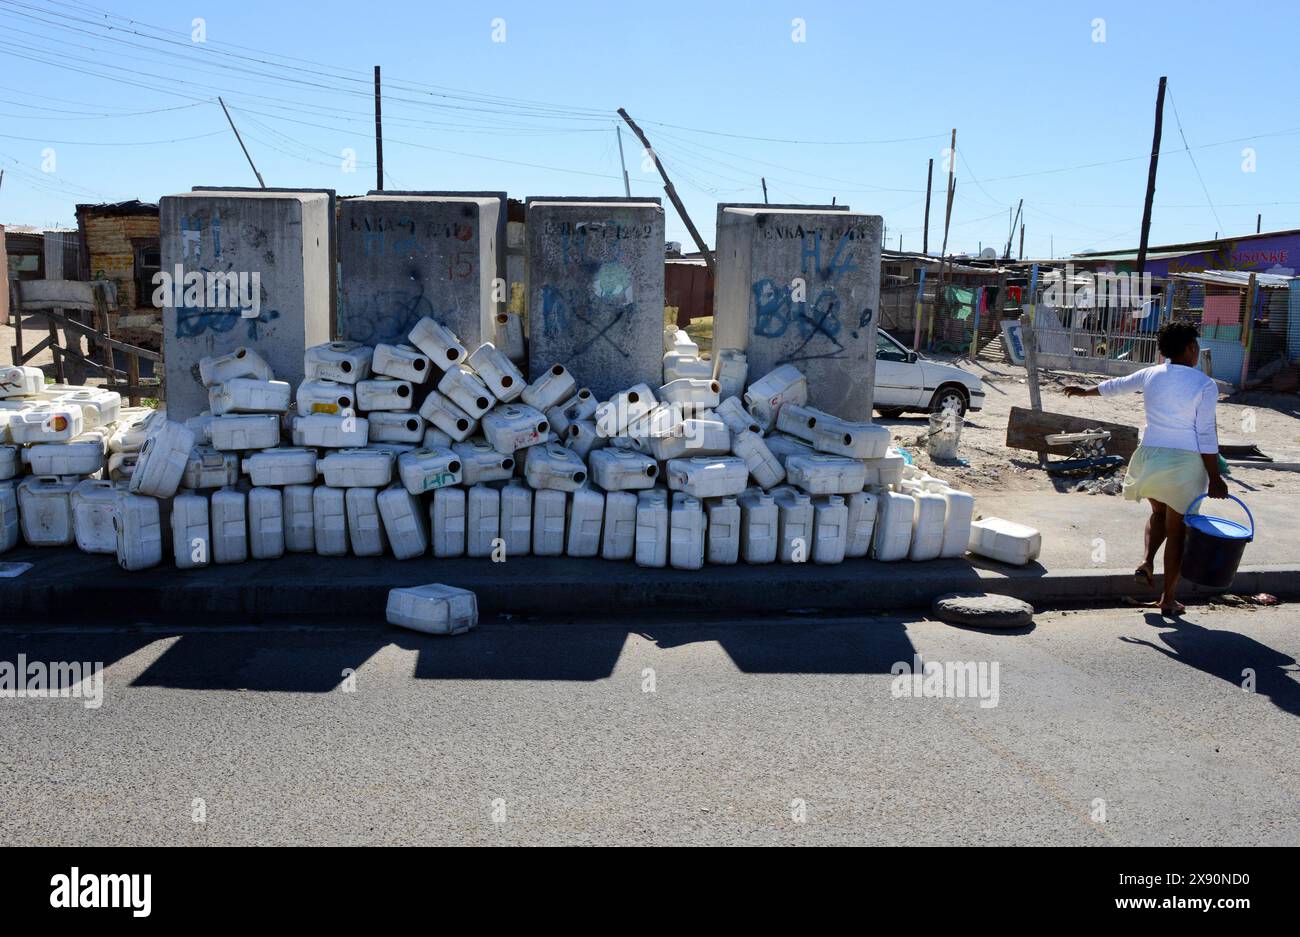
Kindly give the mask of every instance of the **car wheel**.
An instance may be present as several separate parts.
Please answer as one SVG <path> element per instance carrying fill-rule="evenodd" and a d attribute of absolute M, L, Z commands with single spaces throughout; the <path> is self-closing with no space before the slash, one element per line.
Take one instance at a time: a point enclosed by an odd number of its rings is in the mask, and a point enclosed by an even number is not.
<path fill-rule="evenodd" d="M 964 417 L 968 406 L 968 401 L 966 395 L 958 385 L 946 385 L 937 390 L 931 402 L 930 411 L 934 413 L 939 413 L 945 410 L 953 410 L 960 416 Z"/>
<path fill-rule="evenodd" d="M 899 419 L 903 414 L 903 409 L 895 407 L 877 407 L 876 410 L 882 418 L 891 419 Z"/>

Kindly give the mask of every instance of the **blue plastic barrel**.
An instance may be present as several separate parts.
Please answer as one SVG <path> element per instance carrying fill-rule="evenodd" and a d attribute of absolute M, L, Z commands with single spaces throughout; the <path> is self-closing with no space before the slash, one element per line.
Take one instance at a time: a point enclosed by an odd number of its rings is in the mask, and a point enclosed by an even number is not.
<path fill-rule="evenodd" d="M 1201 495 L 1192 502 L 1185 515 L 1186 535 L 1181 572 L 1182 577 L 1194 583 L 1209 587 L 1224 588 L 1231 585 L 1246 545 L 1253 540 L 1255 529 L 1253 516 L 1243 501 L 1233 496 L 1228 496 L 1244 509 L 1250 522 L 1249 528 L 1228 519 L 1192 512 L 1207 495 Z"/>

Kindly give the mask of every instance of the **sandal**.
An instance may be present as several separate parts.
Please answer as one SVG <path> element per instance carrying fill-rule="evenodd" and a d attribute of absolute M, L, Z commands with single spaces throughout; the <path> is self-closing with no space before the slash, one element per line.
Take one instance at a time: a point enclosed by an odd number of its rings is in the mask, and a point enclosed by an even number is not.
<path fill-rule="evenodd" d="M 1144 565 L 1137 567 L 1134 571 L 1134 580 L 1138 585 L 1154 586 L 1154 579 L 1152 571 Z"/>
<path fill-rule="evenodd" d="M 1161 617 L 1177 618 L 1186 612 L 1186 607 L 1181 603 L 1175 602 L 1172 608 L 1161 605 L 1160 610 Z"/>

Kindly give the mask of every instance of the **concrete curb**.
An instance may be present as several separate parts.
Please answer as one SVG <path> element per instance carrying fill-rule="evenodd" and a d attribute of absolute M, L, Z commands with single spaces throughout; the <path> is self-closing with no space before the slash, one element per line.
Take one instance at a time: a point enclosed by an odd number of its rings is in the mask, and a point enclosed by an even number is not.
<path fill-rule="evenodd" d="M 1143 592 L 1134 585 L 1131 572 L 1090 569 L 1049 571 L 1037 565 L 1018 568 L 955 559 L 911 564 L 853 560 L 836 566 L 790 565 L 716 567 L 697 572 L 640 568 L 633 564 L 563 558 L 521 557 L 499 565 L 481 559 L 382 559 L 293 555 L 280 559 L 184 571 L 165 566 L 131 574 L 120 570 L 111 556 L 93 556 L 70 550 L 19 549 L 4 555 L 3 560 L 32 562 L 33 568 L 18 578 L 0 580 L 0 606 L 11 621 L 38 619 L 67 621 L 174 618 L 215 623 L 285 618 L 382 623 L 389 588 L 437 581 L 474 590 L 483 614 L 610 618 L 648 612 L 768 614 L 799 610 L 859 613 L 927 609 L 936 596 L 958 591 L 982 591 L 1021 598 L 1039 609 L 1062 605 L 1106 603 Z M 1269 592 L 1282 597 L 1300 597 L 1300 567 L 1256 566 L 1240 570 L 1231 591 L 1241 593 Z M 1187 595 L 1208 595 L 1218 591 L 1189 587 Z"/>

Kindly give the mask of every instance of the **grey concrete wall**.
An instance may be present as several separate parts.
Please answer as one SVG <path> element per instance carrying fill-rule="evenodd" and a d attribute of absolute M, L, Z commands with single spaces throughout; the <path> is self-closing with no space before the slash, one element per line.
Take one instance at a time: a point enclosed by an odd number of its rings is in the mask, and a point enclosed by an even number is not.
<path fill-rule="evenodd" d="M 530 372 L 537 375 L 558 361 L 570 369 L 581 386 L 587 386 L 601 399 L 641 381 L 657 388 L 662 382 L 662 342 L 664 291 L 664 213 L 658 199 L 596 199 L 530 198 L 527 203 L 526 262 Z"/>
<path fill-rule="evenodd" d="M 491 337 L 493 316 L 509 297 L 503 287 L 501 303 L 493 299 L 494 281 L 503 277 L 504 195 L 487 193 L 376 193 L 342 202 L 339 239 L 340 283 L 339 337 L 369 344 L 404 341 L 417 320 L 428 315 L 454 331 L 469 350 Z"/>
<path fill-rule="evenodd" d="M 241 346 L 253 347 L 271 366 L 277 378 L 297 385 L 303 379 L 305 347 L 330 340 L 330 302 L 329 197 L 325 194 L 280 192 L 231 192 L 199 191 L 164 197 L 160 201 L 160 247 L 163 272 L 173 274 L 178 264 L 183 272 L 257 273 L 260 279 L 259 308 L 253 317 L 248 309 L 185 304 L 178 308 L 169 302 L 163 308 L 166 405 L 170 418 L 183 420 L 207 408 L 207 393 L 198 380 L 198 362 L 204 356 L 227 353 Z"/>
<path fill-rule="evenodd" d="M 742 348 L 747 354 L 751 382 L 781 364 L 793 364 L 808 376 L 810 404 L 848 419 L 870 419 L 875 379 L 875 345 L 879 303 L 881 217 L 840 209 L 752 206 L 720 206 L 717 231 L 714 348 Z"/>

